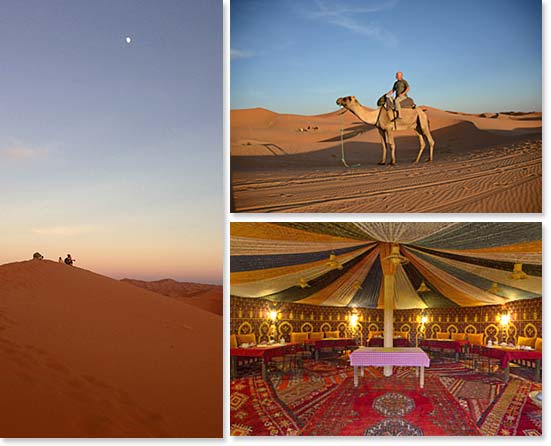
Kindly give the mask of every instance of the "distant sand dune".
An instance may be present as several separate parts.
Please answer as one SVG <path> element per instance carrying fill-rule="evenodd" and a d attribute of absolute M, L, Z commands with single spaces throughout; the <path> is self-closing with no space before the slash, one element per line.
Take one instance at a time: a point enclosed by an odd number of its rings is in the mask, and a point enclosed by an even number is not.
<path fill-rule="evenodd" d="M 170 297 L 176 298 L 181 301 L 194 306 L 219 315 L 223 315 L 223 291 L 222 286 L 184 282 L 180 282 L 170 279 L 166 279 L 155 281 L 144 281 L 132 279 L 124 279 L 121 281 Z"/>
<path fill-rule="evenodd" d="M 412 131 L 396 133 L 398 166 L 377 166 L 380 156 L 379 133 L 349 113 L 339 117 L 336 112 L 314 116 L 279 114 L 264 109 L 236 110 L 231 112 L 232 197 L 236 211 L 253 212 L 541 212 L 541 113 L 478 115 L 444 111 L 423 105 L 427 112 L 436 146 L 434 164 L 411 165 L 418 151 L 418 139 Z M 360 164 L 358 169 L 345 169 L 341 163 L 340 131 L 341 121 L 344 129 L 346 157 L 349 163 Z M 282 148 L 277 154 L 265 148 L 270 144 Z M 309 126 L 311 130 L 299 131 Z"/>
<path fill-rule="evenodd" d="M 220 437 L 222 433 L 222 318 L 191 306 L 159 295 L 82 269 L 44 260 L 15 263 L 0 266 L 0 437 Z"/>

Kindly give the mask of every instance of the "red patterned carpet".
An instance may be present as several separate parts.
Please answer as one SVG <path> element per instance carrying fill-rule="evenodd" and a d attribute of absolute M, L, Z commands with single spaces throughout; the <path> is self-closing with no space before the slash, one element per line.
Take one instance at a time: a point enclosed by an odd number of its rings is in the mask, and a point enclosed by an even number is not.
<path fill-rule="evenodd" d="M 351 368 L 339 368 L 327 362 L 306 361 L 301 371 L 273 378 L 271 383 L 266 383 L 258 376 L 241 378 L 231 382 L 231 435 L 265 436 L 270 435 L 351 435 L 355 436 L 374 435 L 442 435 L 453 436 L 484 435 L 541 435 L 541 408 L 535 405 L 528 396 L 531 391 L 541 389 L 541 385 L 514 376 L 507 385 L 496 376 L 472 371 L 460 363 L 447 363 L 435 364 L 428 369 L 424 389 L 420 389 L 413 370 L 408 368 L 396 368 L 393 377 L 385 378 L 381 369 L 369 368 L 359 387 L 354 389 Z"/>

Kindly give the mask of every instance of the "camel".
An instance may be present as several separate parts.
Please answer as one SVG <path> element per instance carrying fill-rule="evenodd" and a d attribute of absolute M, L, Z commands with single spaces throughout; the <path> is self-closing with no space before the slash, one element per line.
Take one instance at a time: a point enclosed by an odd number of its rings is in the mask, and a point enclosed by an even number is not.
<path fill-rule="evenodd" d="M 429 157 L 427 162 L 432 162 L 433 158 L 433 152 L 435 143 L 430 132 L 428 118 L 426 114 L 421 110 L 417 108 L 413 109 L 401 109 L 401 118 L 394 121 L 392 115 L 393 111 L 387 111 L 383 106 L 371 111 L 364 109 L 355 96 L 349 96 L 336 99 L 336 103 L 353 113 L 361 120 L 367 124 L 375 126 L 378 130 L 381 138 L 382 150 L 382 160 L 377 164 L 382 165 L 386 164 L 387 145 L 390 149 L 391 153 L 391 165 L 396 165 L 395 149 L 394 132 L 399 131 L 413 129 L 418 135 L 420 147 L 415 163 L 419 162 L 426 145 L 424 139 L 427 139 L 429 146 Z"/>

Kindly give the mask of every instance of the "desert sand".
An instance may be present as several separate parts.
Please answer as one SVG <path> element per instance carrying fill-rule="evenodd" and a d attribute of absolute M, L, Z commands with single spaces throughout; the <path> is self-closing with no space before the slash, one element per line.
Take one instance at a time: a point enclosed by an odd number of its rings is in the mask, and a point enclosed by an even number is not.
<path fill-rule="evenodd" d="M 153 292 L 82 269 L 44 260 L 36 260 L 0 265 L 0 437 L 221 437 L 223 416 L 222 317 Z"/>
<path fill-rule="evenodd" d="M 542 170 L 542 113 L 494 113 L 472 114 L 440 110 L 426 106 L 419 106 L 428 114 L 432 134 L 436 144 L 433 163 L 412 164 L 418 150 L 418 140 L 413 131 L 396 133 L 397 166 L 377 166 L 380 159 L 380 140 L 376 128 L 365 124 L 349 112 L 341 116 L 336 112 L 313 116 L 279 114 L 262 108 L 231 111 L 232 208 L 237 212 L 457 212 L 541 212 Z M 361 164 L 355 168 L 345 168 L 341 162 L 340 127 L 343 120 L 346 158 L 349 164 Z M 425 150 L 423 161 L 429 156 Z"/>
<path fill-rule="evenodd" d="M 223 286 L 185 282 L 179 282 L 172 279 L 164 279 L 156 281 L 144 281 L 133 279 L 122 279 L 122 281 L 170 297 L 175 298 L 188 304 L 219 315 L 223 316 Z"/>

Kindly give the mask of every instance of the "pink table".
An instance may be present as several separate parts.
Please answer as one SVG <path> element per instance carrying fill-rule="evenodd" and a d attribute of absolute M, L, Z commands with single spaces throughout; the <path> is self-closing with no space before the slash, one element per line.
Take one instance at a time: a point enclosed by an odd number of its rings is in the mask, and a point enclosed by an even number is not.
<path fill-rule="evenodd" d="M 424 388 L 424 368 L 430 366 L 430 359 L 426 353 L 420 348 L 410 347 L 411 348 L 401 347 L 386 348 L 384 347 L 361 347 L 350 354 L 350 365 L 354 367 L 354 385 L 358 387 L 358 368 L 362 377 L 364 374 L 364 367 L 369 366 L 411 366 L 416 367 L 416 375 L 420 374 L 420 387 Z"/>

